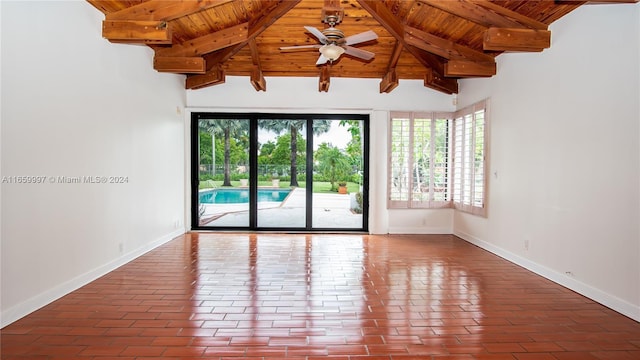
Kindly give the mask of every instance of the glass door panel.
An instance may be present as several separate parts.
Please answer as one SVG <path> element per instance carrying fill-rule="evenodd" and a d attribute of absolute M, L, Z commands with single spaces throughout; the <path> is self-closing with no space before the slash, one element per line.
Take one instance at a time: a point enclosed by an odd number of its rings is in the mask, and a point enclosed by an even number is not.
<path fill-rule="evenodd" d="M 197 218 L 198 226 L 211 227 L 246 227 L 250 225 L 249 214 L 251 194 L 249 178 L 249 127 L 250 121 L 246 119 L 198 119 L 198 177 Z"/>
<path fill-rule="evenodd" d="M 325 231 L 367 231 L 368 116 L 364 115 L 192 113 L 191 132 L 192 225 L 194 229 Z"/>
<path fill-rule="evenodd" d="M 257 162 L 258 166 L 257 207 L 257 228 L 278 228 L 305 229 L 307 225 L 306 209 L 307 205 L 306 188 L 306 180 L 307 132 L 306 119 L 258 119 L 258 149 Z"/>
<path fill-rule="evenodd" d="M 316 119 L 313 123 L 313 166 L 313 208 L 312 227 L 316 229 L 363 229 L 363 185 L 364 163 L 363 144 L 364 120 L 338 120 Z"/>

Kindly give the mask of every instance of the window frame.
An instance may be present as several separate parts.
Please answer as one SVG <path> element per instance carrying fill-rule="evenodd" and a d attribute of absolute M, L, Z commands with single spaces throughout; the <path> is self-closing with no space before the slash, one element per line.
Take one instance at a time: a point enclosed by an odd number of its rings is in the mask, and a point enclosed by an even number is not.
<path fill-rule="evenodd" d="M 488 100 L 483 100 L 455 112 L 451 136 L 452 156 L 451 188 L 452 204 L 455 209 L 476 215 L 486 217 L 488 186 L 488 150 L 489 140 L 488 135 L 489 121 Z M 474 166 L 477 159 L 473 161 L 473 165 L 466 160 L 472 150 L 477 148 L 479 139 L 482 139 L 482 163 L 480 167 Z M 477 196 L 477 179 L 481 175 L 481 195 Z M 461 125 L 462 132 L 460 142 L 458 143 L 457 135 L 458 124 L 463 121 Z M 482 113 L 482 137 L 478 137 L 480 113 Z M 459 194 L 456 190 L 456 184 L 457 180 L 461 181 Z M 459 152 L 456 147 L 459 143 L 463 146 Z M 455 154 L 462 154 L 462 158 L 457 158 Z M 466 121 L 470 121 L 470 126 L 466 126 Z M 467 187 L 465 181 L 472 183 Z"/>
<path fill-rule="evenodd" d="M 451 179 L 450 148 L 450 124 L 447 125 L 446 146 L 446 157 L 447 161 L 446 168 L 446 178 L 445 200 L 435 200 L 435 176 L 434 172 L 435 166 L 434 161 L 430 161 L 429 174 L 428 196 L 426 200 L 417 200 L 414 198 L 413 183 L 413 175 L 415 147 L 415 123 L 417 119 L 421 120 L 426 119 L 430 120 L 430 132 L 431 144 L 435 143 L 434 139 L 438 135 L 435 130 L 437 121 L 444 120 L 450 123 L 453 118 L 453 113 L 443 112 L 419 112 L 391 111 L 388 124 L 388 160 L 389 168 L 387 180 L 387 207 L 390 209 L 429 208 L 452 208 L 450 188 Z M 402 165 L 407 175 L 406 185 L 407 189 L 406 199 L 394 200 L 392 197 L 394 174 L 395 163 L 393 148 L 394 143 L 393 134 L 395 121 L 404 121 L 408 121 L 407 146 L 407 150 L 405 154 L 406 160 Z M 430 147 L 430 159 L 434 158 L 436 148 Z"/>
<path fill-rule="evenodd" d="M 486 217 L 486 208 L 488 189 L 488 181 L 489 109 L 489 100 L 487 99 L 453 112 L 421 112 L 393 111 L 389 112 L 388 135 L 387 209 L 424 209 L 451 208 L 472 214 Z M 430 149 L 428 200 L 416 200 L 413 188 L 414 176 L 414 166 L 416 119 L 430 119 L 430 144 L 436 144 L 437 133 L 434 131 L 438 120 L 447 120 L 446 169 L 446 186 L 444 200 L 435 200 L 436 175 L 434 170 L 435 148 Z M 396 121 L 406 121 L 409 125 L 403 126 L 401 135 L 407 143 L 402 142 L 402 152 L 399 156 L 394 150 L 398 134 L 394 133 Z M 407 189 L 401 199 L 393 199 L 396 195 L 392 184 L 399 170 L 405 178 L 401 181 Z M 481 152 L 480 166 L 475 165 L 478 161 L 475 154 L 479 145 Z M 472 162 L 467 160 L 473 156 Z M 475 181 L 480 177 L 479 184 Z"/>

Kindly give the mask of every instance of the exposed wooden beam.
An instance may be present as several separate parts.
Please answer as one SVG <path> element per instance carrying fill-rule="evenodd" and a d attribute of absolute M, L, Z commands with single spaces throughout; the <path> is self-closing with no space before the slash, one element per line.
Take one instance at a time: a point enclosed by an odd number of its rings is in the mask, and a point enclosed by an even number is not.
<path fill-rule="evenodd" d="M 340 0 L 324 0 L 324 4 L 320 18 L 323 22 L 328 16 L 337 16 L 337 23 L 341 22 L 344 17 L 344 8 L 342 8 L 340 4 Z"/>
<path fill-rule="evenodd" d="M 298 4 L 302 0 L 283 0 L 278 3 L 266 11 L 263 16 L 258 17 L 250 21 L 249 34 L 249 40 L 254 38 L 263 32 L 266 28 L 270 26 L 277 20 Z"/>
<path fill-rule="evenodd" d="M 257 45 L 255 39 L 249 40 L 249 47 L 251 52 L 251 56 L 253 64 L 253 68 L 250 77 L 250 81 L 252 85 L 256 91 L 266 91 L 266 81 L 262 72 L 258 50 Z"/>
<path fill-rule="evenodd" d="M 154 56 L 154 69 L 160 72 L 182 73 L 203 74 L 206 72 L 206 67 L 204 58 L 200 57 L 164 57 Z"/>
<path fill-rule="evenodd" d="M 107 14 L 105 18 L 108 20 L 158 20 L 167 21 L 171 20 L 207 9 L 219 6 L 230 2 L 233 0 L 185 0 L 181 1 L 159 0 L 150 0 L 118 11 Z"/>
<path fill-rule="evenodd" d="M 202 75 L 188 75 L 187 80 L 187 89 L 190 79 L 194 83 L 206 83 L 206 78 L 212 76 L 208 74 L 222 68 L 222 64 L 233 56 L 243 48 L 250 40 L 254 39 L 264 31 L 270 25 L 298 4 L 301 0 L 287 0 L 280 2 L 269 9 L 262 16 L 257 19 L 251 19 L 249 26 L 248 37 L 245 41 L 234 46 L 228 47 L 212 53 L 205 56 L 207 73 Z M 219 84 L 212 81 L 210 84 L 199 86 L 199 88 Z M 224 74 L 222 83 L 224 83 Z"/>
<path fill-rule="evenodd" d="M 424 86 L 442 92 L 449 94 L 454 94 L 458 93 L 458 84 L 456 79 L 452 78 L 446 78 L 440 75 L 431 69 L 427 69 L 424 78 Z"/>
<path fill-rule="evenodd" d="M 405 39 L 406 43 L 447 59 L 452 59 L 463 60 L 463 59 L 475 61 L 490 62 L 495 61 L 492 56 L 458 44 L 452 41 L 441 38 L 418 29 L 407 26 L 405 28 Z"/>
<path fill-rule="evenodd" d="M 261 70 L 256 66 L 254 66 L 251 73 L 250 78 L 250 82 L 256 91 L 266 91 L 266 80 Z"/>
<path fill-rule="evenodd" d="M 387 72 L 383 79 L 380 83 L 380 93 L 389 93 L 393 90 L 399 85 L 399 81 L 395 68 L 393 68 Z"/>
<path fill-rule="evenodd" d="M 394 38 L 404 45 L 404 33 L 405 29 L 403 24 L 386 6 L 383 2 L 372 0 L 357 0 L 360 5 L 371 14 L 373 18 L 379 22 Z"/>
<path fill-rule="evenodd" d="M 510 19 L 486 8 L 468 1 L 453 1 L 431 0 L 420 0 L 420 2 L 447 12 L 454 15 L 461 17 L 485 27 L 500 27 L 511 28 L 526 27 L 518 22 Z"/>
<path fill-rule="evenodd" d="M 400 42 L 396 40 L 394 44 L 394 47 L 388 64 L 387 65 L 387 71 L 397 68 L 396 67 L 402 52 L 403 48 L 402 44 L 400 44 Z"/>
<path fill-rule="evenodd" d="M 546 30 L 493 28 L 489 28 L 484 34 L 483 45 L 484 50 L 509 51 L 524 51 L 539 52 L 551 46 L 551 32 Z"/>
<path fill-rule="evenodd" d="M 172 38 L 172 34 L 169 26 L 163 21 L 120 21 L 104 20 L 102 28 L 102 36 L 110 41 L 126 43 L 136 43 L 171 44 Z"/>
<path fill-rule="evenodd" d="M 400 57 L 403 48 L 401 44 L 396 40 L 388 65 L 387 63 L 387 72 L 380 83 L 380 93 L 389 93 L 399 85 L 399 80 L 396 71 L 396 67 Z"/>
<path fill-rule="evenodd" d="M 540 30 L 547 30 L 548 26 L 545 24 L 536 20 L 523 15 L 492 2 L 485 0 L 466 0 L 481 6 L 494 12 L 500 15 L 510 18 L 523 25 L 530 28 Z"/>
<path fill-rule="evenodd" d="M 360 5 L 377 21 L 410 53 L 424 66 L 431 69 L 432 72 L 440 78 L 444 77 L 442 70 L 444 66 L 443 61 L 428 53 L 406 42 L 405 37 L 405 25 L 387 8 L 383 2 L 372 0 L 357 0 Z M 451 79 L 451 81 L 445 83 L 451 87 L 445 90 L 436 89 L 448 93 L 454 92 L 457 93 L 457 83 L 455 79 Z M 455 82 L 455 87 L 451 86 L 451 82 Z M 424 85 L 427 86 L 426 80 Z"/>
<path fill-rule="evenodd" d="M 217 63 L 222 63 L 228 60 L 248 44 L 250 40 L 254 39 L 264 31 L 268 27 L 279 18 L 300 2 L 302 0 L 287 0 L 281 2 L 267 11 L 265 14 L 258 19 L 253 19 L 249 24 L 249 34 L 247 40 L 241 43 L 231 47 L 223 49 L 212 54 L 205 56 L 205 60 L 207 61 L 207 68 L 209 68 Z"/>
<path fill-rule="evenodd" d="M 234 26 L 187 41 L 181 44 L 176 44 L 169 48 L 160 48 L 156 50 L 156 56 L 169 57 L 173 56 L 180 57 L 187 57 L 203 55 L 231 46 L 241 43 L 247 40 L 248 34 L 248 23 L 243 23 L 238 25 Z"/>
<path fill-rule="evenodd" d="M 330 81 L 329 66 L 327 65 L 323 66 L 322 66 L 320 74 L 319 83 L 319 92 L 328 92 L 330 84 Z"/>
<path fill-rule="evenodd" d="M 496 62 L 482 62 L 463 60 L 450 60 L 445 65 L 444 75 L 448 77 L 489 77 L 496 74 Z"/>
<path fill-rule="evenodd" d="M 206 87 L 225 83 L 226 79 L 225 77 L 225 73 L 221 66 L 218 66 L 206 72 L 205 74 L 188 76 L 187 77 L 185 85 L 186 89 L 198 89 Z"/>

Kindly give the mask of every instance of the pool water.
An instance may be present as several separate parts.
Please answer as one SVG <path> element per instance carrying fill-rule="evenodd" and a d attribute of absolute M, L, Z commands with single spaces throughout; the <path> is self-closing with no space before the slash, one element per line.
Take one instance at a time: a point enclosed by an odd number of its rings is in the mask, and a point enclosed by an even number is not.
<path fill-rule="evenodd" d="M 200 203 L 215 204 L 224 204 L 247 203 L 249 202 L 249 189 L 236 189 L 232 188 L 230 189 L 217 189 L 200 192 L 199 197 Z M 290 192 L 290 189 L 258 189 L 258 202 L 282 202 Z"/>

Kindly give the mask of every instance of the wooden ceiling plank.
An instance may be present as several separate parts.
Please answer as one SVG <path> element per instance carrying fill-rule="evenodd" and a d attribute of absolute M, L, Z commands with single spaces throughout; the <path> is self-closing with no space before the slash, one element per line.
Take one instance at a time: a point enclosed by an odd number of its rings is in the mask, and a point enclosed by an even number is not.
<path fill-rule="evenodd" d="M 419 48 L 407 43 L 405 39 L 405 27 L 402 23 L 382 2 L 373 0 L 356 0 L 360 5 L 371 14 L 371 16 L 375 19 L 410 53 L 424 66 L 438 77 L 443 78 L 443 72 L 440 71 L 444 66 L 443 62 Z M 445 90 L 439 90 L 448 93 L 457 93 L 457 82 L 454 78 L 445 83 L 450 87 Z M 450 83 L 455 81 L 455 87 Z"/>
<path fill-rule="evenodd" d="M 107 20 L 158 20 L 168 21 L 204 10 L 222 5 L 230 2 L 233 0 L 192 0 L 180 1 L 158 0 L 150 0 L 106 15 Z"/>
<path fill-rule="evenodd" d="M 471 2 L 495 12 L 500 15 L 510 18 L 521 24 L 533 29 L 540 30 L 547 30 L 548 26 L 545 24 L 529 17 L 525 16 L 494 3 L 487 0 L 466 0 Z"/>
<path fill-rule="evenodd" d="M 360 5 L 371 14 L 373 18 L 377 20 L 394 38 L 404 45 L 404 26 L 388 8 L 382 2 L 373 0 L 357 0 Z"/>
<path fill-rule="evenodd" d="M 541 51 L 551 46 L 551 32 L 547 30 L 519 29 L 490 28 L 484 33 L 483 46 L 484 50 L 507 51 Z"/>
<path fill-rule="evenodd" d="M 419 0 L 420 2 L 462 18 L 488 28 L 489 27 L 500 27 L 511 28 L 526 27 L 518 22 L 510 19 L 471 2 L 467 1 L 453 1 L 431 0 Z"/>
<path fill-rule="evenodd" d="M 165 44 L 170 44 L 172 39 L 171 31 L 166 22 L 160 21 L 115 21 L 103 20 L 102 36 L 110 41 L 125 43 L 142 43 Z"/>
<path fill-rule="evenodd" d="M 258 36 L 268 27 L 274 22 L 290 10 L 302 0 L 286 0 L 280 2 L 278 5 L 272 8 L 264 15 L 260 17 L 260 19 L 249 21 L 249 32 L 247 40 L 234 46 L 222 50 L 222 52 L 205 57 L 209 67 L 209 62 L 222 63 L 227 61 L 248 44 L 250 40 L 254 39 Z"/>
<path fill-rule="evenodd" d="M 446 77 L 489 77 L 496 74 L 496 62 L 484 62 L 461 60 L 450 60 L 445 65 L 445 69 L 444 73 Z"/>
<path fill-rule="evenodd" d="M 228 47 L 205 56 L 207 67 L 207 73 L 200 75 L 188 75 L 187 80 L 187 90 L 190 83 L 204 83 L 197 88 L 219 84 L 214 81 L 207 85 L 208 78 L 216 78 L 216 74 L 209 74 L 212 72 L 222 71 L 222 64 L 232 57 L 244 47 L 250 40 L 254 39 L 259 35 L 274 22 L 298 4 L 301 0 L 286 0 L 280 2 L 275 6 L 270 9 L 262 16 L 259 19 L 250 21 L 248 39 L 234 46 Z M 224 84 L 224 74 L 222 74 L 223 82 Z"/>
<path fill-rule="evenodd" d="M 472 49 L 428 33 L 418 29 L 407 26 L 405 28 L 405 41 L 409 44 L 447 59 L 463 59 L 488 62 L 495 61 L 492 56 Z"/>
<path fill-rule="evenodd" d="M 231 27 L 199 37 L 195 39 L 189 40 L 181 44 L 174 45 L 170 48 L 160 48 L 155 51 L 158 56 L 168 57 L 172 56 L 181 57 L 186 57 L 203 55 L 241 43 L 246 42 L 248 35 L 248 23 L 243 23 L 238 25 Z"/>
<path fill-rule="evenodd" d="M 154 69 L 160 72 L 180 73 L 184 74 L 188 73 L 197 74 L 204 74 L 206 71 L 204 58 L 200 57 L 162 57 L 154 56 Z"/>
<path fill-rule="evenodd" d="M 265 29 L 273 24 L 277 20 L 298 4 L 302 0 L 283 0 L 276 5 L 269 9 L 264 15 L 250 21 L 250 26 L 249 37 L 250 39 L 254 38 L 262 33 Z"/>

